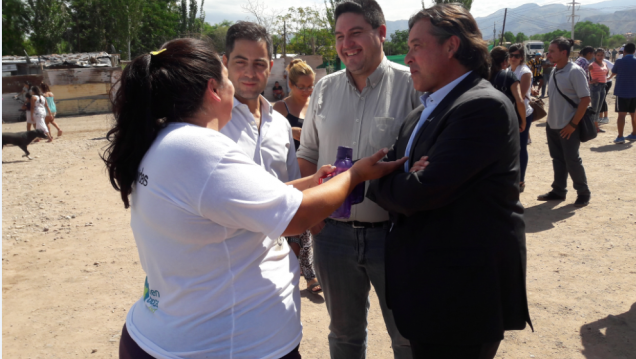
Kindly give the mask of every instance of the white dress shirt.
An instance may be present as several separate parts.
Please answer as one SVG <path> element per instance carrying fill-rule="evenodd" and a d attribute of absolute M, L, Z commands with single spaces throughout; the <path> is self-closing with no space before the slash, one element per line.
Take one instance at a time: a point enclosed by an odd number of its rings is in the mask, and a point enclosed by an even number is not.
<path fill-rule="evenodd" d="M 432 93 L 427 92 L 420 96 L 420 101 L 425 107 L 415 128 L 412 133 L 406 148 L 405 156 L 409 156 L 413 142 L 416 135 L 427 120 L 433 120 L 428 118 L 439 104 L 457 84 L 469 75 L 473 71 L 469 71 L 440 89 Z M 409 172 L 410 160 L 409 158 L 404 164 L 405 172 Z M 417 160 L 413 161 L 417 163 Z"/>
<path fill-rule="evenodd" d="M 219 131 L 236 142 L 243 151 L 259 165 L 282 182 L 288 182 L 300 178 L 300 172 L 297 160 L 291 127 L 287 119 L 274 110 L 272 106 L 264 97 L 260 96 L 261 108 L 261 120 L 260 131 L 252 114 L 247 105 L 243 104 L 234 97 L 234 102 L 231 121 Z"/>

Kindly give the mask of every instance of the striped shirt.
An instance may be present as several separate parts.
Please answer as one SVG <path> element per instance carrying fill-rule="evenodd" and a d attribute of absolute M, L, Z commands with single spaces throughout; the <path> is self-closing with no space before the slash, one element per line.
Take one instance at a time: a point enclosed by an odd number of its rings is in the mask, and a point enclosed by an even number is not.
<path fill-rule="evenodd" d="M 532 70 L 532 73 L 533 77 L 537 77 L 542 75 L 542 61 L 541 59 L 537 60 L 536 59 L 532 59 L 527 63 L 528 67 Z"/>

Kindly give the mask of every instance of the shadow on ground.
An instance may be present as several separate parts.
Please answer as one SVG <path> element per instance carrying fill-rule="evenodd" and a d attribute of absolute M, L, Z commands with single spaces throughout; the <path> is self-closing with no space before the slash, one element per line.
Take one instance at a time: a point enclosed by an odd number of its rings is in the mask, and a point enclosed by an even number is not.
<path fill-rule="evenodd" d="M 595 322 L 585 324 L 580 329 L 581 338 L 584 349 L 581 353 L 588 359 L 628 359 L 636 357 L 636 303 L 634 303 L 628 312 L 617 315 L 610 315 Z"/>
<path fill-rule="evenodd" d="M 548 201 L 532 207 L 530 207 L 525 209 L 524 218 L 526 225 L 526 233 L 536 233 L 548 230 L 554 228 L 554 223 L 574 216 L 576 208 L 571 204 L 556 209 L 554 208 L 562 202 L 556 201 Z"/>
<path fill-rule="evenodd" d="M 602 152 L 621 151 L 626 150 L 632 148 L 632 143 L 627 143 L 623 144 L 611 144 L 603 146 L 597 147 L 591 147 L 590 150 L 596 152 Z"/>
<path fill-rule="evenodd" d="M 306 298 L 310 300 L 312 303 L 319 304 L 323 304 L 325 301 L 322 295 L 318 294 L 311 293 L 308 288 L 300 291 L 300 295 L 302 298 Z"/>

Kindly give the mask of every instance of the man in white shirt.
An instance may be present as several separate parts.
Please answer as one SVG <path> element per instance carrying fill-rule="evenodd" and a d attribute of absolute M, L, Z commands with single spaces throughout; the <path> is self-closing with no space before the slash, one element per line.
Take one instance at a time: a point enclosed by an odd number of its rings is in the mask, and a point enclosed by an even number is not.
<path fill-rule="evenodd" d="M 291 127 L 287 119 L 273 109 L 272 105 L 260 94 L 265 88 L 273 63 L 272 58 L 272 40 L 265 28 L 257 24 L 249 22 L 238 22 L 229 28 L 226 39 L 226 52 L 222 60 L 228 71 L 228 76 L 235 88 L 235 96 L 232 114 L 232 120 L 220 131 L 237 143 L 245 153 L 268 172 L 283 182 L 288 182 L 301 177 L 296 156 Z"/>

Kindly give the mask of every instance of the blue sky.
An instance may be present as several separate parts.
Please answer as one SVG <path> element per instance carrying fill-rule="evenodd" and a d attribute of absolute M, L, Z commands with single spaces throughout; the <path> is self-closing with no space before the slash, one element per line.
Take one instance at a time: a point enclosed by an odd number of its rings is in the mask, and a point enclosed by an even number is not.
<path fill-rule="evenodd" d="M 241 5 L 247 2 L 246 0 L 207 0 L 204 5 L 206 13 L 206 21 L 212 23 L 216 23 L 226 19 L 234 21 L 247 19 L 248 15 L 242 11 Z M 421 8 L 421 0 L 377 0 L 382 7 L 385 14 L 386 20 L 406 20 L 415 12 Z M 481 17 L 486 16 L 498 10 L 507 6 L 511 6 L 510 0 L 474 0 L 471 12 L 475 17 Z M 305 6 L 324 6 L 324 0 L 264 0 L 265 4 L 272 10 L 284 10 L 290 7 Z M 559 3 L 566 4 L 566 0 L 561 1 L 549 0 L 538 0 L 534 2 L 540 5 Z M 577 0 L 577 2 L 584 4 L 596 3 L 603 0 Z M 431 4 L 433 0 L 425 0 L 427 5 Z M 519 3 L 512 6 L 517 7 L 524 3 Z"/>

